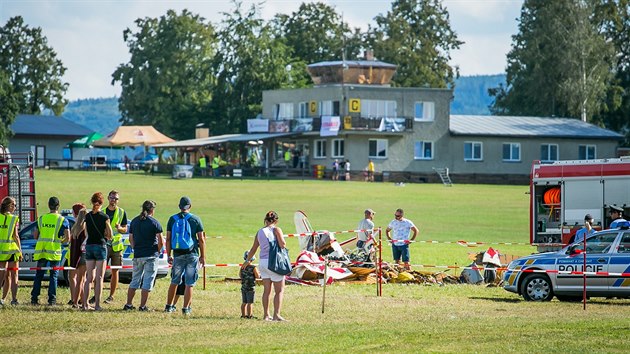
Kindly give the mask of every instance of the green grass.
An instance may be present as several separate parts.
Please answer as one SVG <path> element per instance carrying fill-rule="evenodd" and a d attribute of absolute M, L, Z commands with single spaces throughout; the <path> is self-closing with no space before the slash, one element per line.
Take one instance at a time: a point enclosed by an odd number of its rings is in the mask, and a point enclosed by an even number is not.
<path fill-rule="evenodd" d="M 103 313 L 80 313 L 61 305 L 54 308 L 22 306 L 1 309 L 0 349 L 6 352 L 112 352 L 202 351 L 207 352 L 474 352 L 627 352 L 630 306 L 629 300 L 591 300 L 585 312 L 581 304 L 557 302 L 529 303 L 502 289 L 465 285 L 430 286 L 391 284 L 383 285 L 383 297 L 375 297 L 375 286 L 339 282 L 327 288 L 325 314 L 322 314 L 322 289 L 317 287 L 287 286 L 283 313 L 290 323 L 274 323 L 240 319 L 240 284 L 223 282 L 212 278 L 204 292 L 199 284 L 195 291 L 192 316 L 186 319 L 179 314 L 162 314 L 169 279 L 160 279 L 148 302 L 157 312 L 128 314 L 121 310 L 127 286 L 122 285 L 114 305 L 106 305 Z M 285 233 L 294 232 L 292 217 L 294 210 L 305 210 L 314 228 L 332 230 L 354 229 L 366 207 L 376 210 L 376 225 L 385 227 L 399 206 L 421 228 L 419 238 L 444 241 L 528 242 L 528 197 L 524 186 L 457 185 L 451 188 L 430 184 L 407 185 L 403 187 L 380 183 L 313 181 L 170 180 L 166 177 L 110 172 L 81 172 L 37 171 L 39 211 L 44 212 L 48 195 L 58 195 L 64 208 L 76 201 L 87 202 L 92 192 L 119 189 L 122 205 L 133 217 L 144 199 L 154 199 L 158 202 L 157 218 L 164 223 L 175 212 L 180 195 L 190 195 L 193 201 L 193 212 L 201 216 L 209 236 L 225 236 L 221 239 L 209 238 L 207 248 L 208 262 L 239 262 L 244 250 L 249 247 L 266 211 L 273 209 L 280 213 L 280 225 Z M 412 244 L 412 263 L 451 265 L 468 263 L 467 252 L 477 252 L 486 248 L 465 248 L 454 244 Z M 506 254 L 527 254 L 535 251 L 530 246 L 495 246 Z M 208 268 L 208 274 L 238 274 L 235 268 Z M 28 301 L 30 282 L 21 282 L 19 300 Z M 260 316 L 261 287 L 257 287 L 255 315 Z M 288 240 L 292 256 L 297 255 L 297 241 L 293 238 Z M 58 294 L 60 301 L 68 298 L 68 290 L 60 287 Z M 385 248 L 384 259 L 391 260 L 391 251 Z"/>

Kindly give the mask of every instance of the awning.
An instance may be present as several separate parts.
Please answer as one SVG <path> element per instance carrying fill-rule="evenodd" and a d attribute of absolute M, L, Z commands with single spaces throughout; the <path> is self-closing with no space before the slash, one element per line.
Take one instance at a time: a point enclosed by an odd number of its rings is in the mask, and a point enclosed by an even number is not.
<path fill-rule="evenodd" d="M 75 148 L 88 148 L 92 145 L 94 141 L 101 139 L 103 135 L 97 132 L 93 132 L 89 134 L 70 143 L 69 144 L 70 147 Z"/>
<path fill-rule="evenodd" d="M 200 147 L 230 142 L 241 142 L 265 140 L 299 134 L 301 133 L 258 133 L 254 134 L 229 134 L 204 138 L 184 140 L 168 143 L 154 145 L 155 148 L 175 148 Z"/>
<path fill-rule="evenodd" d="M 93 145 L 100 147 L 125 146 L 154 146 L 157 144 L 173 142 L 174 140 L 167 136 L 161 133 L 152 126 L 120 126 L 112 133 L 107 136 L 98 140 L 94 141 Z"/>

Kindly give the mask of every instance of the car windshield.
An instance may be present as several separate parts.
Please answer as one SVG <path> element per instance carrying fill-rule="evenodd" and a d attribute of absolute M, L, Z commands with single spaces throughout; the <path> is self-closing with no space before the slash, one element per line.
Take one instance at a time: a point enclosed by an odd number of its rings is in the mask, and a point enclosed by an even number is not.
<path fill-rule="evenodd" d="M 604 253 L 608 253 L 611 246 L 617 237 L 618 232 L 607 232 L 605 233 L 597 233 L 591 236 L 586 239 L 586 252 L 592 254 Z M 571 246 L 573 250 L 584 250 L 584 243 L 578 243 Z"/>

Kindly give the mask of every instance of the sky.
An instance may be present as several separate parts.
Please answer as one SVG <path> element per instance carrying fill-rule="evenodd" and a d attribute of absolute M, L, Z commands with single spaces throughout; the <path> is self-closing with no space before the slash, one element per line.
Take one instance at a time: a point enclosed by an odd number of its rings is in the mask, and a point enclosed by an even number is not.
<path fill-rule="evenodd" d="M 134 21 L 138 18 L 163 16 L 170 8 L 180 13 L 185 8 L 218 25 L 224 12 L 230 12 L 234 5 L 228 0 L 10 0 L 0 0 L 0 25 L 4 26 L 9 18 L 20 15 L 29 27 L 41 27 L 51 46 L 68 70 L 62 79 L 69 84 L 67 96 L 70 100 L 90 98 L 120 96 L 120 84 L 111 85 L 111 75 L 118 65 L 128 62 L 130 57 L 122 33 L 127 28 L 137 31 Z M 511 48 L 512 36 L 517 33 L 519 13 L 523 0 L 444 0 L 443 3 L 450 15 L 451 26 L 461 40 L 465 42 L 458 50 L 451 52 L 451 65 L 458 66 L 462 76 L 504 73 L 506 65 L 506 55 Z M 318 0 L 335 8 L 352 27 L 359 27 L 365 30 L 375 17 L 391 9 L 391 0 Z M 262 6 L 261 16 L 268 20 L 278 13 L 290 14 L 298 9 L 300 4 L 309 0 L 266 0 Z M 241 0 L 246 9 L 252 4 L 252 0 Z"/>

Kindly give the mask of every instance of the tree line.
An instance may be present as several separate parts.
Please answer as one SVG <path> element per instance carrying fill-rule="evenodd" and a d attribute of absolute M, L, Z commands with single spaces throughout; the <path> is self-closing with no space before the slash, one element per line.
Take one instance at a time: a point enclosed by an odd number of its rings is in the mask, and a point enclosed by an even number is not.
<path fill-rule="evenodd" d="M 231 12 L 222 13 L 221 22 L 214 24 L 186 9 L 178 13 L 172 10 L 157 18 L 138 18 L 134 27 L 123 30 L 123 37 L 130 54 L 130 61 L 119 65 L 112 74 L 112 84 L 120 83 L 122 90 L 119 102 L 122 124 L 153 125 L 162 132 L 177 139 L 191 138 L 196 124 L 203 123 L 215 134 L 242 132 L 246 130 L 246 120 L 260 114 L 263 90 L 306 87 L 312 84 L 306 70 L 308 64 L 322 61 L 358 59 L 366 49 L 371 49 L 377 59 L 398 65 L 393 86 L 453 88 L 459 68 L 449 66 L 450 52 L 463 44 L 451 27 L 448 12 L 440 0 L 394 0 L 388 13 L 377 15 L 365 31 L 351 27 L 334 8 L 322 3 L 302 3 L 297 11 L 289 14 L 278 14 L 268 21 L 261 18 L 261 5 L 244 6 L 235 0 Z M 628 0 L 525 0 L 521 12 L 518 34 L 514 34 L 512 49 L 507 57 L 507 82 L 489 90 L 494 100 L 490 107 L 494 114 L 578 117 L 623 133 L 628 132 L 630 112 L 630 20 Z M 28 28 L 19 16 L 9 20 L 0 30 L 0 112 L 3 122 L 0 132 L 0 141 L 8 138 L 7 127 L 17 112 L 39 114 L 43 108 L 60 115 L 68 101 L 63 98 L 69 84 L 61 81 L 65 69 L 38 28 Z"/>

